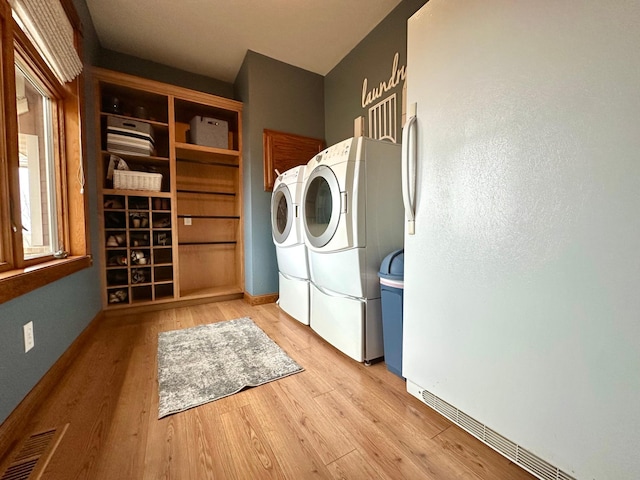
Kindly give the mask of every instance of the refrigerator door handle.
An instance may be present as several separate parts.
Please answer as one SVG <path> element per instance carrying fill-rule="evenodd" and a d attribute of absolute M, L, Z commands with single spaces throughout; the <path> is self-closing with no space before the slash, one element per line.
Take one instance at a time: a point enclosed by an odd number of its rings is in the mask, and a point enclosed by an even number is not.
<path fill-rule="evenodd" d="M 409 110 L 409 116 L 403 129 L 402 136 L 402 186 L 403 200 L 407 222 L 407 231 L 408 235 L 415 235 L 415 201 L 416 167 L 416 139 L 415 128 L 417 107 L 415 103 L 410 105 Z"/>

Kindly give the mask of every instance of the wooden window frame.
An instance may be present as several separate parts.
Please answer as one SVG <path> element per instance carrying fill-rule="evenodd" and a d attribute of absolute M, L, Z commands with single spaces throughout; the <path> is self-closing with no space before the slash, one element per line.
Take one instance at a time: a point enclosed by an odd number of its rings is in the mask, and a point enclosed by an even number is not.
<path fill-rule="evenodd" d="M 61 242 L 65 249 L 69 242 L 70 224 L 65 214 L 67 210 L 66 179 L 68 175 L 65 159 L 65 150 L 64 146 L 66 137 L 64 108 L 66 92 L 53 73 L 28 40 L 26 35 L 14 24 L 14 66 L 19 59 L 26 72 L 43 87 L 51 102 L 52 112 L 52 145 L 53 163 L 55 175 L 57 239 Z M 40 256 L 32 259 L 24 259 L 22 229 L 18 227 L 14 234 L 14 265 L 18 268 L 28 267 L 55 259 L 53 254 Z M 17 175 L 11 173 L 17 172 L 16 167 L 10 163 L 10 180 L 14 189 L 11 194 L 14 199 L 19 196 L 19 188 Z M 15 223 L 20 217 L 19 203 L 14 200 L 12 215 Z"/>
<path fill-rule="evenodd" d="M 0 124 L 3 134 L 0 139 L 0 304 L 90 266 L 92 261 L 89 249 L 88 223 L 87 219 L 88 201 L 78 177 L 84 170 L 84 158 L 81 141 L 83 134 L 81 117 L 83 97 L 81 93 L 82 76 L 64 85 L 59 83 L 35 48 L 14 21 L 7 0 L 0 0 L 0 79 L 2 83 L 0 94 Z M 15 81 L 15 57 L 16 51 L 29 71 L 50 92 L 54 106 L 54 146 L 56 166 L 56 189 L 59 238 L 69 256 L 63 259 L 47 256 L 27 260 L 23 259 L 22 235 L 18 228 L 13 228 L 12 219 L 20 219 L 18 167 L 18 132 Z M 80 44 L 80 33 L 76 15 L 69 15 L 75 30 L 76 46 Z M 68 2 L 62 2 L 66 10 L 70 7 Z"/>
<path fill-rule="evenodd" d="M 15 84 L 8 80 L 14 75 L 8 67 L 14 68 L 13 63 L 13 40 L 11 11 L 8 5 L 3 1 L 0 5 L 0 84 L 2 88 L 0 99 L 0 130 L 7 133 L 9 129 L 8 120 L 6 116 L 6 105 L 5 98 L 15 98 Z M 7 143 L 8 135 L 3 135 L 0 139 L 0 192 L 1 196 L 0 201 L 0 272 L 6 271 L 12 268 L 14 255 L 10 230 L 11 221 L 10 204 L 5 199 L 5 192 L 10 192 L 9 169 L 7 160 L 11 154 L 10 147 Z"/>

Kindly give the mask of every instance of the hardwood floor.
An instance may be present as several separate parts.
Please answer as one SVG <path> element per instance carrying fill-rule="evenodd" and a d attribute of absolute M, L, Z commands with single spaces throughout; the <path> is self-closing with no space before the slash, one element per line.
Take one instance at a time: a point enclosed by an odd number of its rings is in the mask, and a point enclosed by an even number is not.
<path fill-rule="evenodd" d="M 403 380 L 387 371 L 383 362 L 366 367 L 338 352 L 305 326 L 285 315 L 274 303 L 253 307 L 239 300 L 134 315 L 106 318 L 58 385 L 33 418 L 28 433 L 69 423 L 68 429 L 41 479 L 127 479 L 254 479 L 273 478 L 296 479 L 463 479 L 512 480 L 534 478 L 408 394 Z M 158 420 L 158 406 L 156 350 L 158 332 L 249 316 L 306 371 Z"/>

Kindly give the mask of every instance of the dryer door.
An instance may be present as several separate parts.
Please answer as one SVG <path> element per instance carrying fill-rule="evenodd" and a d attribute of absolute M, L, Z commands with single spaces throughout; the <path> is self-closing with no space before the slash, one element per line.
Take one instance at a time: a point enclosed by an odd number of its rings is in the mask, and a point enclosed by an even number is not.
<path fill-rule="evenodd" d="M 271 219 L 272 231 L 274 242 L 278 245 L 283 243 L 287 240 L 292 228 L 294 220 L 294 214 L 292 200 L 290 191 L 286 184 L 280 184 L 272 194 L 271 205 Z"/>
<path fill-rule="evenodd" d="M 339 184 L 333 171 L 325 165 L 320 165 L 314 169 L 308 178 L 305 188 L 303 200 L 304 204 L 304 213 L 303 218 L 306 237 L 312 246 L 320 248 L 326 245 L 333 238 L 339 223 L 341 208 L 341 198 Z"/>

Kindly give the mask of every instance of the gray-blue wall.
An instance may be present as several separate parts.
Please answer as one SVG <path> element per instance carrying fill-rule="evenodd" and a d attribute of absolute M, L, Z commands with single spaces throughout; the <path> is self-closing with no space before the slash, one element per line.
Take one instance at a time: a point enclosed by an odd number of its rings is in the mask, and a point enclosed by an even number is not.
<path fill-rule="evenodd" d="M 271 238 L 270 208 L 271 192 L 264 192 L 263 155 L 263 129 L 270 129 L 317 138 L 323 138 L 324 122 L 323 77 L 254 52 L 248 51 L 236 81 L 236 97 L 244 103 L 243 122 L 243 162 L 245 253 L 245 288 L 248 293 L 255 296 L 278 292 L 278 272 L 274 246 Z"/>
<path fill-rule="evenodd" d="M 299 69 L 254 52 L 248 52 L 235 83 L 237 99 L 244 102 L 243 131 L 245 250 L 245 288 L 251 296 L 278 292 L 277 266 L 270 225 L 270 193 L 264 191 L 262 133 L 265 128 L 325 139 L 328 146 L 353 135 L 353 122 L 356 117 L 367 114 L 368 109 L 361 106 L 363 79 L 367 78 L 369 87 L 390 79 L 394 55 L 398 53 L 398 67 L 406 65 L 406 21 L 426 0 L 404 0 L 325 77 Z M 399 107 L 402 94 L 402 83 L 392 90 L 397 93 Z M 397 135 L 401 132 L 399 108 Z"/>
<path fill-rule="evenodd" d="M 398 70 L 406 64 L 407 19 L 424 4 L 427 0 L 404 0 L 337 65 L 325 77 L 325 136 L 328 146 L 354 135 L 354 118 L 361 116 L 367 117 L 370 106 L 375 105 L 376 101 L 362 108 L 363 79 L 367 79 L 367 92 L 380 87 L 381 82 L 388 84 L 393 72 L 393 62 L 396 52 L 398 56 Z M 386 92 L 377 100 L 382 100 L 395 92 L 397 99 L 397 115 L 396 142 L 400 143 L 401 129 L 400 117 L 401 111 L 403 81 Z"/>
<path fill-rule="evenodd" d="M 0 424 L 5 419 L 100 311 L 101 307 L 99 268 L 95 265 L 65 278 L 0 305 Z M 94 117 L 90 75 L 85 74 L 85 90 L 86 96 L 84 117 L 88 134 L 85 144 L 87 162 L 86 181 L 89 206 L 90 230 L 93 252 L 99 251 L 96 245 L 98 236 L 97 217 L 96 173 L 95 168 L 96 144 L 92 134 L 94 130 Z M 84 41 L 83 48 L 85 71 L 89 73 L 87 67 L 97 59 L 99 44 L 84 0 L 75 0 L 74 3 L 83 24 Z M 31 320 L 34 326 L 35 348 L 24 354 L 23 333 L 22 326 Z"/>
<path fill-rule="evenodd" d="M 102 49 L 96 64 L 100 67 L 137 76 L 212 94 L 228 98 L 234 98 L 234 89 L 232 84 L 209 77 L 185 71 L 147 60 L 121 53 L 106 49 Z"/>

